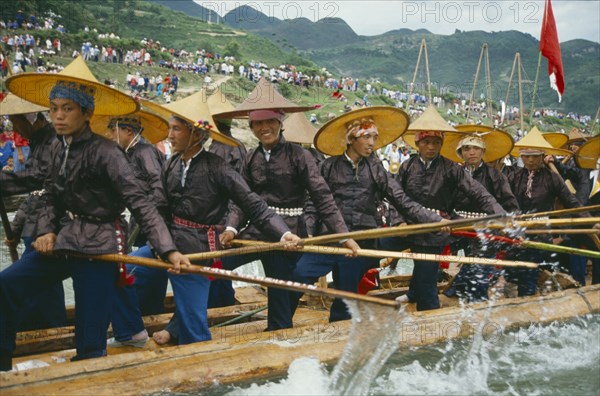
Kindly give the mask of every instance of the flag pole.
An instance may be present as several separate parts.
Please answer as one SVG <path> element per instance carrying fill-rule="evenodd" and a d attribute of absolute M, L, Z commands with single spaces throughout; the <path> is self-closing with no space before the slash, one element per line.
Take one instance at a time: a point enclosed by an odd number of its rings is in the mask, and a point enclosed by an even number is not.
<path fill-rule="evenodd" d="M 537 92 L 539 74 L 541 65 L 542 53 L 543 52 L 539 51 L 538 56 L 538 60 L 535 79 L 534 82 L 532 94 L 532 100 L 530 116 L 530 121 L 529 126 L 532 127 L 533 123 L 533 119 L 535 108 L 535 100 Z"/>

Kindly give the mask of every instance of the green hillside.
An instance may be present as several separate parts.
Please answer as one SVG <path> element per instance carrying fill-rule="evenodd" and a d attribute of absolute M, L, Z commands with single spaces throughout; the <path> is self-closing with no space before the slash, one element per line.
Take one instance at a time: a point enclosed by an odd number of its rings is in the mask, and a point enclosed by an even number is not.
<path fill-rule="evenodd" d="M 293 63 L 300 70 L 313 75 L 320 67 L 327 67 L 336 78 L 347 75 L 361 78 L 362 85 L 357 93 L 344 92 L 351 105 L 356 97 L 362 99 L 365 78 L 376 78 L 389 87 L 408 91 L 406 84 L 411 81 L 422 37 L 427 39 L 431 77 L 437 87 L 452 87 L 453 93 L 470 92 L 482 43 L 488 43 L 490 56 L 495 99 L 504 99 L 515 51 L 521 52 L 526 74 L 523 78 L 530 81 L 535 77 L 538 41 L 530 35 L 515 31 L 490 33 L 482 32 L 460 32 L 447 36 L 435 35 L 423 29 L 416 31 L 403 29 L 372 37 L 358 36 L 349 38 L 352 43 L 333 47 L 299 52 L 290 43 L 276 33 L 268 40 L 260 36 L 231 28 L 224 24 L 212 24 L 152 2 L 136 0 L 79 1 L 73 8 L 73 2 L 64 0 L 19 0 L 2 5 L 0 15 L 5 21 L 14 18 L 16 10 L 22 9 L 25 14 L 34 13 L 40 18 L 52 10 L 57 23 L 63 24 L 70 33 L 60 36 L 66 56 L 89 40 L 96 44 L 118 46 L 125 50 L 140 47 L 140 39 L 147 38 L 160 41 L 163 46 L 193 51 L 203 48 L 214 53 L 235 55 L 238 62 L 261 61 L 270 66 Z M 566 73 L 566 92 L 561 105 L 557 103 L 556 94 L 550 90 L 546 73 L 546 61 L 542 60 L 538 106 L 577 112 L 594 116 L 598 107 L 600 95 L 600 44 L 582 40 L 574 40 L 561 44 Z M 323 108 L 316 111 L 321 121 L 341 111 L 344 103 L 329 99 L 330 92 L 325 89 L 302 90 L 283 85 L 283 92 L 297 102 L 325 104 Z M 90 62 L 93 72 L 101 79 L 123 79 L 129 70 L 126 66 Z M 544 130 L 561 129 L 569 130 L 573 126 L 580 126 L 570 120 L 544 119 Z M 189 92 L 199 88 L 202 78 L 182 73 L 181 84 Z M 301 24 L 296 25 L 295 35 L 310 37 L 325 33 L 313 30 L 327 24 L 307 22 L 313 31 L 303 33 Z M 106 33 L 112 32 L 121 36 L 121 40 L 98 39 L 93 29 Z M 374 104 L 395 104 L 387 98 L 371 94 L 368 100 Z M 43 40 L 57 36 L 56 31 L 35 30 L 34 34 Z M 166 70 L 144 66 L 134 69 L 149 73 L 164 74 Z M 188 0 L 164 1 L 159 3 L 175 3 L 186 6 L 194 6 Z M 170 58 L 168 53 L 155 52 L 153 59 Z M 66 65 L 70 58 L 55 58 L 50 60 Z M 525 97 L 526 111 L 531 107 L 531 97 Z M 526 95 L 532 90 L 530 84 L 523 87 Z M 517 104 L 516 96 L 512 96 L 508 104 Z M 239 96 L 231 98 L 238 102 L 243 98 Z M 417 82 L 424 82 L 422 72 Z M 483 87 L 483 73 L 478 86 Z M 339 28 L 344 24 L 338 23 L 332 24 Z M 82 32 L 86 25 L 91 31 Z"/>
<path fill-rule="evenodd" d="M 394 31 L 382 35 L 362 38 L 363 42 L 338 47 L 307 51 L 306 55 L 316 63 L 343 75 L 366 78 L 375 78 L 390 84 L 411 83 L 421 42 L 424 37 L 427 43 L 431 80 L 441 87 L 445 87 L 468 95 L 472 87 L 482 44 L 488 43 L 494 99 L 504 101 L 516 51 L 520 53 L 524 71 L 523 80 L 527 81 L 523 88 L 526 106 L 531 107 L 531 97 L 538 59 L 538 41 L 530 35 L 516 31 L 487 33 L 479 31 L 459 32 L 446 36 L 424 33 Z M 562 103 L 558 104 L 556 92 L 550 91 L 546 60 L 542 58 L 536 107 L 546 107 L 595 115 L 600 99 L 600 44 L 584 40 L 573 40 L 562 44 L 563 63 L 566 75 L 566 88 Z M 515 74 L 509 102 L 513 104 L 518 103 L 515 86 L 516 78 Z M 422 69 L 417 81 L 424 84 L 424 59 L 421 60 Z M 479 87 L 483 90 L 484 72 L 480 71 Z"/>
<path fill-rule="evenodd" d="M 201 20 L 170 9 L 154 2 L 131 0 L 77 1 L 77 7 L 73 7 L 74 2 L 65 0 L 19 0 L 2 5 L 0 15 L 5 21 L 14 18 L 16 12 L 20 9 L 27 15 L 33 13 L 39 17 L 47 14 L 49 10 L 61 17 L 55 17 L 56 23 L 63 24 L 68 32 L 79 32 L 74 35 L 67 35 L 61 39 L 63 45 L 77 49 L 87 40 L 123 47 L 127 49 L 139 46 L 139 40 L 146 38 L 161 42 L 164 47 L 195 51 L 203 48 L 214 53 L 227 53 L 241 59 L 252 59 L 269 64 L 279 64 L 287 59 L 286 53 L 270 41 L 257 36 L 234 30 L 223 24 L 210 24 Z M 94 28 L 100 33 L 113 33 L 124 39 L 120 41 L 99 41 L 92 32 Z M 43 38 L 52 32 L 35 30 L 35 35 Z M 86 26 L 91 30 L 86 33 L 82 31 Z"/>

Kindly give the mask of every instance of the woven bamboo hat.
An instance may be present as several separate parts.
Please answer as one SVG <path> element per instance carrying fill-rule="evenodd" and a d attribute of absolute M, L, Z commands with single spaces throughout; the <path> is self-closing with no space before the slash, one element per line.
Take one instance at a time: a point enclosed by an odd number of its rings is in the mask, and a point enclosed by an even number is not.
<path fill-rule="evenodd" d="M 577 128 L 573 128 L 569 133 L 568 136 L 568 140 L 567 144 L 579 143 L 583 143 L 587 141 L 587 137 L 582 134 Z"/>
<path fill-rule="evenodd" d="M 13 115 L 47 111 L 48 108 L 29 102 L 9 92 L 0 103 L 0 115 Z"/>
<path fill-rule="evenodd" d="M 585 169 L 596 169 L 597 163 L 600 156 L 600 136 L 597 136 L 591 139 L 590 139 L 580 147 L 575 156 L 575 159 L 578 166 Z"/>
<path fill-rule="evenodd" d="M 238 146 L 239 144 L 233 139 L 219 132 L 209 110 L 205 94 L 202 90 L 196 93 L 180 100 L 163 105 L 161 105 L 148 101 L 141 101 L 143 108 L 151 111 L 168 120 L 172 115 L 186 120 L 191 124 L 198 126 L 204 125 L 204 129 L 208 131 L 209 135 L 212 139 L 231 146 Z"/>
<path fill-rule="evenodd" d="M 129 126 L 135 128 L 142 128 L 142 136 L 151 143 L 155 144 L 167 138 L 168 134 L 168 122 L 162 117 L 156 114 L 143 110 L 139 110 L 131 114 L 120 116 L 101 116 L 95 115 L 91 118 L 90 123 L 92 131 L 101 135 L 110 137 L 112 133 L 111 131 L 113 123 L 117 123 L 125 126 Z"/>
<path fill-rule="evenodd" d="M 415 149 L 418 149 L 416 142 L 416 137 L 419 132 L 435 132 L 440 134 L 444 139 L 453 134 L 457 134 L 460 138 L 465 137 L 463 133 L 459 132 L 445 121 L 434 106 L 429 106 L 423 113 L 421 116 L 411 123 L 407 131 L 403 136 L 405 143 Z M 451 155 L 457 156 L 453 152 Z"/>
<path fill-rule="evenodd" d="M 348 127 L 364 119 L 371 120 L 377 128 L 379 136 L 374 148 L 376 150 L 393 142 L 405 133 L 409 122 L 409 116 L 403 111 L 397 108 L 389 106 L 373 106 L 359 109 L 345 113 L 331 120 L 321 127 L 314 138 L 314 146 L 322 153 L 332 156 L 340 155 L 345 152 L 347 145 L 347 137 Z"/>
<path fill-rule="evenodd" d="M 267 79 L 261 78 L 254 89 L 242 103 L 233 110 L 214 114 L 215 118 L 247 118 L 250 112 L 258 110 L 272 110 L 287 113 L 304 112 L 316 108 L 316 106 L 299 106 L 283 97 Z"/>
<path fill-rule="evenodd" d="M 554 147 L 556 148 L 560 148 L 564 146 L 567 142 L 569 138 L 566 134 L 558 132 L 542 132 L 543 137 Z"/>
<path fill-rule="evenodd" d="M 128 95 L 99 82 L 90 71 L 82 57 L 80 55 L 59 73 L 23 73 L 9 77 L 5 83 L 8 90 L 23 99 L 44 107 L 50 107 L 50 94 L 55 86 L 74 87 L 80 90 L 84 90 L 93 97 L 94 105 L 94 114 L 101 115 L 119 115 L 128 114 L 136 111 L 138 106 L 134 99 Z"/>
<path fill-rule="evenodd" d="M 303 113 L 294 113 L 284 120 L 283 124 L 283 128 L 285 131 L 285 137 L 286 141 L 302 144 L 312 144 L 312 143 L 317 132 L 317 130 L 307 119 Z"/>
<path fill-rule="evenodd" d="M 504 131 L 481 125 L 458 125 L 456 130 L 466 135 L 452 133 L 445 136 L 441 151 L 441 155 L 455 162 L 464 162 L 457 152 L 465 145 L 478 145 L 475 143 L 479 141 L 485 150 L 483 157 L 483 162 L 491 162 L 505 157 L 512 150 L 514 143 L 511 135 Z M 471 143 L 466 139 L 474 139 Z"/>
<path fill-rule="evenodd" d="M 532 155 L 538 154 L 555 155 L 563 156 L 572 154 L 570 151 L 554 147 L 544 138 L 542 133 L 534 126 L 529 133 L 515 144 L 513 149 L 510 154 L 515 157 L 524 155 L 528 152 Z"/>
<path fill-rule="evenodd" d="M 209 90 L 203 89 L 201 92 L 203 93 L 209 109 L 214 119 L 220 119 L 223 117 L 219 117 L 219 113 L 224 113 L 231 112 L 235 110 L 235 106 L 227 99 L 225 95 L 218 86 L 215 90 Z"/>

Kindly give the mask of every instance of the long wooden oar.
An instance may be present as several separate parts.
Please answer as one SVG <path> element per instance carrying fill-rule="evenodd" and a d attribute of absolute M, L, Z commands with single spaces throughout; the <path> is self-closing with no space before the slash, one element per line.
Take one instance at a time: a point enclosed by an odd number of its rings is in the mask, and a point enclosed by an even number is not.
<path fill-rule="evenodd" d="M 592 234 L 590 235 L 596 234 L 596 235 L 600 234 L 600 230 L 596 229 L 536 229 L 534 230 L 525 230 L 525 234 L 529 235 L 546 234 L 562 234 L 567 235 L 588 234 Z"/>
<path fill-rule="evenodd" d="M 199 261 L 203 260 L 216 259 L 224 257 L 240 255 L 257 253 L 269 251 L 273 250 L 282 249 L 287 245 L 287 242 L 279 242 L 275 243 L 266 243 L 260 246 L 249 246 L 238 248 L 208 252 L 204 252 L 185 255 L 192 261 Z"/>
<path fill-rule="evenodd" d="M 0 215 L 4 229 L 5 233 L 6 239 L 12 242 L 8 246 L 11 259 L 13 263 L 20 259 L 18 254 L 17 246 L 14 240 L 15 238 L 8 218 L 7 213 L 2 195 L 0 193 Z"/>
<path fill-rule="evenodd" d="M 585 206 L 574 208 L 557 210 L 544 212 L 532 213 L 524 214 L 516 216 L 516 219 L 523 219 L 539 217 L 546 216 L 552 216 L 550 217 L 558 216 L 567 215 L 589 211 L 591 212 L 600 210 L 600 205 L 592 205 L 588 206 Z"/>
<path fill-rule="evenodd" d="M 528 229 L 548 227 L 548 226 L 559 227 L 563 226 L 573 227 L 585 225 L 592 225 L 600 222 L 600 217 L 585 217 L 581 218 L 562 218 L 554 219 L 534 220 L 516 221 L 515 225 L 519 227 L 524 227 Z M 507 228 L 505 225 L 493 224 L 487 224 L 486 228 L 491 229 L 502 229 Z M 452 231 L 469 231 L 474 229 L 474 227 L 468 226 L 466 227 L 462 227 L 452 228 Z"/>
<path fill-rule="evenodd" d="M 376 304 L 389 307 L 397 308 L 400 306 L 395 301 L 369 296 L 365 296 L 353 293 L 335 289 L 325 289 L 312 285 L 308 285 L 296 282 L 282 280 L 265 277 L 258 277 L 239 274 L 231 271 L 215 268 L 194 265 L 190 266 L 181 266 L 181 272 L 199 274 L 209 277 L 239 281 L 261 285 L 267 287 L 273 287 L 318 296 L 326 296 L 334 298 L 346 299 Z M 173 266 L 160 260 L 138 257 L 114 254 L 110 254 L 91 256 L 87 256 L 76 254 L 75 256 L 116 263 L 119 262 L 139 265 L 147 267 L 167 270 L 173 268 Z"/>
<path fill-rule="evenodd" d="M 417 261 L 452 262 L 466 264 L 476 264 L 494 266 L 536 268 L 539 266 L 533 262 L 515 261 L 501 260 L 486 258 L 445 255 L 428 254 L 378 250 L 364 249 L 360 249 L 357 255 L 362 257 L 383 258 L 409 259 Z M 345 248 L 319 245 L 317 246 L 309 246 L 305 245 L 299 251 L 311 253 L 337 255 L 347 255 L 353 252 L 349 249 Z M 243 240 L 235 240 L 234 243 L 246 246 L 262 246 L 263 242 Z"/>
<path fill-rule="evenodd" d="M 480 238 L 482 237 L 488 240 L 513 245 L 524 248 L 530 248 L 540 250 L 577 255 L 594 258 L 600 258 L 600 252 L 590 251 L 591 250 L 580 249 L 558 245 L 524 240 L 522 241 L 501 236 L 465 231 L 458 231 L 456 232 L 452 232 L 453 235 L 471 238 Z"/>
<path fill-rule="evenodd" d="M 393 227 L 378 228 L 344 233 L 331 234 L 307 238 L 303 239 L 304 245 L 328 244 L 351 238 L 355 240 L 375 239 L 379 238 L 411 235 L 422 234 L 440 231 L 442 228 L 447 227 L 451 228 L 476 224 L 483 222 L 505 218 L 509 215 L 501 214 L 497 214 L 475 219 L 463 219 L 445 222 L 428 223 Z"/>

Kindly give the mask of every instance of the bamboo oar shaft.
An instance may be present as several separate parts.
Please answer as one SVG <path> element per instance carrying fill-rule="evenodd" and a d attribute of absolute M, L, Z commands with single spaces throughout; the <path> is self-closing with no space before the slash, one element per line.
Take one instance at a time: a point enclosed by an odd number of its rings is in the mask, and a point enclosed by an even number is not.
<path fill-rule="evenodd" d="M 495 266 L 518 267 L 537 268 L 537 264 L 530 262 L 501 260 L 486 258 L 471 257 L 417 253 L 378 250 L 364 249 L 360 249 L 357 255 L 362 257 L 383 258 L 409 259 L 417 261 L 452 262 L 467 264 L 475 264 Z M 304 245 L 300 251 L 310 253 L 337 255 L 347 255 L 352 253 L 351 249 L 329 246 L 310 246 Z M 253 241 L 233 241 L 246 246 L 259 245 L 263 242 Z"/>
<path fill-rule="evenodd" d="M 491 220 L 507 217 L 503 214 L 497 214 L 475 219 L 464 219 L 451 221 L 443 223 L 428 223 L 403 226 L 380 228 L 343 233 L 331 234 L 303 239 L 304 245 L 309 245 L 333 243 L 342 240 L 351 238 L 357 240 L 371 239 L 428 233 L 438 231 L 445 227 L 456 227 L 470 225 Z"/>
<path fill-rule="evenodd" d="M 493 241 L 513 245 L 524 248 L 530 248 L 540 250 L 577 255 L 595 258 L 600 258 L 600 252 L 596 252 L 588 250 L 569 247 L 525 240 L 517 240 L 502 236 L 466 231 L 455 231 L 452 235 L 473 238 L 482 238 Z"/>
<path fill-rule="evenodd" d="M 244 319 L 252 316 L 258 313 L 267 309 L 268 309 L 268 306 L 264 306 L 254 310 L 246 312 L 236 317 L 221 323 L 212 326 L 212 328 L 217 328 L 227 326 L 238 322 Z"/>
<path fill-rule="evenodd" d="M 248 254 L 252 254 L 274 250 L 284 247 L 286 243 L 279 242 L 277 243 L 265 243 L 264 245 L 248 246 L 237 248 L 208 252 L 204 252 L 185 255 L 192 261 L 199 261 L 203 260 L 216 259 L 224 257 Z"/>
<path fill-rule="evenodd" d="M 588 206 L 584 206 L 575 208 L 563 209 L 559 210 L 542 212 L 534 213 L 530 213 L 517 216 L 515 218 L 519 220 L 522 219 L 539 217 L 544 216 L 559 216 L 567 214 L 572 214 L 584 212 L 589 211 L 593 211 L 600 210 L 600 205 L 592 205 Z"/>
<path fill-rule="evenodd" d="M 519 245 L 525 248 L 530 248 L 555 252 L 560 253 L 570 254 L 594 258 L 600 258 L 600 252 L 596 252 L 588 250 L 569 247 L 560 245 L 556 245 L 538 242 L 530 241 L 524 241 Z"/>
<path fill-rule="evenodd" d="M 600 230 L 594 229 L 550 229 L 548 230 L 544 229 L 539 230 L 525 230 L 525 234 L 531 235 L 542 234 L 562 234 L 566 235 L 583 234 L 600 234 Z"/>
<path fill-rule="evenodd" d="M 585 218 L 552 219 L 538 220 L 516 221 L 515 225 L 520 227 L 531 228 L 538 228 L 550 226 L 576 226 L 596 224 L 596 223 L 600 222 L 600 217 L 583 217 Z M 486 228 L 493 229 L 502 229 L 507 228 L 505 225 L 489 224 Z M 475 227 L 469 226 L 464 227 L 452 228 L 453 231 L 458 231 L 473 230 Z"/>
<path fill-rule="evenodd" d="M 267 287 L 272 287 L 319 296 L 328 296 L 334 298 L 346 299 L 376 304 L 396 308 L 399 306 L 395 301 L 333 289 L 324 289 L 311 285 L 265 277 L 258 277 L 243 275 L 227 270 L 196 265 L 181 267 L 181 272 L 197 274 L 209 277 L 239 281 L 261 285 Z M 91 256 L 74 254 L 74 256 L 87 258 L 115 263 L 120 262 L 167 270 L 174 267 L 170 264 L 166 263 L 159 260 L 139 257 L 114 254 L 110 254 Z"/>

